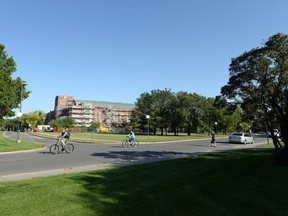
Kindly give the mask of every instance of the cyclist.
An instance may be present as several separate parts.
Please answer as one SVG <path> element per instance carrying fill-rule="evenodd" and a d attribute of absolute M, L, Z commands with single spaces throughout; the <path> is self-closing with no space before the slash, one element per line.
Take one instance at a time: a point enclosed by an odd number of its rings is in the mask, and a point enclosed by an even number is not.
<path fill-rule="evenodd" d="M 56 138 L 59 138 L 61 142 L 62 146 L 62 152 L 65 148 L 65 146 L 67 141 L 70 137 L 70 134 L 68 128 L 65 129 L 63 128 L 61 135 L 60 135 Z"/>
<path fill-rule="evenodd" d="M 136 138 L 134 133 L 132 129 L 130 132 L 131 133 L 126 136 L 130 139 L 128 139 L 130 145 L 132 145 L 133 140 Z"/>

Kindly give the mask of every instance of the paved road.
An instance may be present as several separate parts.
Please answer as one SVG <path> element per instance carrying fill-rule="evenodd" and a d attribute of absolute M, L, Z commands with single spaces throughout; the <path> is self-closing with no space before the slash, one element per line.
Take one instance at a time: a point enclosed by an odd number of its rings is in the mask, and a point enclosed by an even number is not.
<path fill-rule="evenodd" d="M 186 141 L 163 143 L 151 143 L 143 144 L 142 142 L 138 148 L 131 148 L 123 149 L 120 144 L 100 144 L 78 143 L 72 142 L 75 146 L 75 151 L 70 154 L 65 153 L 57 154 L 51 154 L 48 149 L 51 144 L 55 143 L 55 140 L 34 136 L 27 133 L 21 133 L 21 139 L 29 142 L 42 144 L 46 145 L 46 148 L 34 151 L 0 154 L 0 181 L 7 181 L 62 174 L 75 172 L 86 171 L 108 168 L 132 164 L 152 162 L 155 161 L 172 159 L 206 153 L 213 151 L 219 151 L 243 148 L 252 148 L 261 143 L 267 142 L 266 138 L 256 138 L 255 144 L 242 145 L 240 144 L 229 144 L 226 139 L 221 139 L 217 140 L 217 146 L 215 149 L 210 147 L 208 138 L 204 140 Z M 17 133 L 8 131 L 5 135 L 16 140 Z"/>

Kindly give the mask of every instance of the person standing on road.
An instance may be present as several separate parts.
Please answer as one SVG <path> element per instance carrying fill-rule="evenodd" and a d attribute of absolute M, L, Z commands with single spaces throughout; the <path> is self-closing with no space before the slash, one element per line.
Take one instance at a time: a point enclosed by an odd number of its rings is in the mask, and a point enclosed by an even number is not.
<path fill-rule="evenodd" d="M 215 131 L 212 131 L 211 136 L 211 145 L 210 146 L 215 148 L 216 146 L 216 136 L 214 132 Z"/>

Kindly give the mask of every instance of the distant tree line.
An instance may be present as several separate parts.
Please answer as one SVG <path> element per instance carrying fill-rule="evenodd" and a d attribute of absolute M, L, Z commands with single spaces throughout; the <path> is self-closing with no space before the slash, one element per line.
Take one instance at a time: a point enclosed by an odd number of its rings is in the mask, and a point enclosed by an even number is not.
<path fill-rule="evenodd" d="M 241 121 L 241 113 L 240 109 L 237 109 L 232 112 L 225 107 L 218 108 L 215 104 L 215 98 L 207 98 L 195 93 L 190 93 L 182 91 L 175 93 L 168 89 L 163 90 L 153 90 L 149 92 L 142 93 L 135 103 L 135 109 L 132 114 L 131 121 L 133 128 L 138 128 L 142 131 L 148 131 L 148 124 L 149 126 L 149 131 L 156 136 L 157 130 L 160 135 L 167 135 L 168 132 L 173 132 L 175 136 L 181 132 L 187 133 L 189 136 L 193 133 L 209 133 L 213 130 L 215 132 L 227 133 L 236 130 L 248 130 L 250 125 L 252 128 L 252 123 Z M 145 117 L 149 115 L 149 120 Z"/>

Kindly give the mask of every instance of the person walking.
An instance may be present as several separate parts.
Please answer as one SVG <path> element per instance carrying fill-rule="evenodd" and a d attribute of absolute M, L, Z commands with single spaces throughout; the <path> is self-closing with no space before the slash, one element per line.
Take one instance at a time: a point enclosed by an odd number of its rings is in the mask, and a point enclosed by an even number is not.
<path fill-rule="evenodd" d="M 216 136 L 214 132 L 215 131 L 212 131 L 211 136 L 211 145 L 210 146 L 215 148 L 216 146 Z"/>

